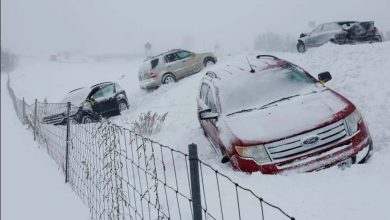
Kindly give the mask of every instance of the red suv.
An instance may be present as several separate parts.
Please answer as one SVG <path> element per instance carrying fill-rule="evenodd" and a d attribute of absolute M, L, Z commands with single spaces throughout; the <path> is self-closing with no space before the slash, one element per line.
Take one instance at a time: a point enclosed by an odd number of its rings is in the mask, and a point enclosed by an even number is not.
<path fill-rule="evenodd" d="M 373 147 L 371 137 L 361 115 L 354 105 L 348 99 L 323 85 L 332 78 L 329 72 L 325 72 L 318 75 L 318 80 L 301 68 L 289 62 L 270 55 L 259 55 L 254 59 L 230 64 L 207 72 L 201 82 L 199 94 L 197 98 L 198 108 L 198 118 L 205 134 L 213 146 L 222 156 L 222 162 L 230 161 L 234 169 L 246 172 L 254 172 L 259 171 L 266 174 L 274 174 L 290 170 L 294 170 L 306 172 L 323 169 L 337 164 L 341 165 L 365 162 L 369 157 Z"/>

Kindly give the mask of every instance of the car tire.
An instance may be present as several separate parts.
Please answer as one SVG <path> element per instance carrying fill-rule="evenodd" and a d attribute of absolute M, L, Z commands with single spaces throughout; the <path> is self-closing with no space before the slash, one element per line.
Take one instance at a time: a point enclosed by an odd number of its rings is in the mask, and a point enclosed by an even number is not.
<path fill-rule="evenodd" d="M 344 42 L 339 40 L 335 41 L 337 40 L 333 38 L 328 41 L 330 42 L 337 45 L 343 45 L 346 43 Z"/>
<path fill-rule="evenodd" d="M 220 162 L 224 164 L 230 162 L 230 159 L 228 155 L 226 154 L 224 154 L 224 156 L 223 154 Z"/>
<path fill-rule="evenodd" d="M 176 79 L 174 75 L 170 73 L 168 73 L 164 75 L 162 79 L 162 83 L 164 84 L 168 84 L 175 83 L 176 81 Z"/>
<path fill-rule="evenodd" d="M 82 118 L 81 123 L 83 124 L 92 123 L 93 121 L 91 117 L 92 116 L 86 115 L 85 114 Z"/>
<path fill-rule="evenodd" d="M 382 42 L 382 39 L 379 35 L 378 37 L 368 42 L 371 43 L 378 43 Z"/>
<path fill-rule="evenodd" d="M 216 62 L 214 61 L 216 60 L 211 57 L 206 57 L 203 62 L 204 67 L 207 67 L 215 64 Z"/>
<path fill-rule="evenodd" d="M 120 102 L 119 100 L 118 109 L 119 113 L 122 114 L 120 113 L 128 109 L 129 107 L 127 103 L 125 101 L 121 100 Z"/>
<path fill-rule="evenodd" d="M 299 53 L 303 53 L 306 52 L 306 48 L 305 44 L 301 41 L 299 41 L 297 45 L 297 49 Z"/>
<path fill-rule="evenodd" d="M 366 163 L 371 156 L 372 154 L 373 149 L 373 145 L 372 142 L 369 146 L 369 150 L 367 154 L 361 161 L 357 161 L 358 164 L 362 164 Z"/>

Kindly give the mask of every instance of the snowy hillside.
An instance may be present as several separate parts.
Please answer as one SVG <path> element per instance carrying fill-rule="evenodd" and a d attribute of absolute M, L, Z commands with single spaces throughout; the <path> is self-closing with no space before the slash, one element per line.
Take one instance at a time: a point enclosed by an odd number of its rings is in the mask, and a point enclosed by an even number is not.
<path fill-rule="evenodd" d="M 352 101 L 361 112 L 367 124 L 374 142 L 374 155 L 367 164 L 353 166 L 345 170 L 331 168 L 319 172 L 273 176 L 256 173 L 249 175 L 232 171 L 229 165 L 219 163 L 220 159 L 204 136 L 197 119 L 196 100 L 200 79 L 204 76 L 204 71 L 181 80 L 175 84 L 161 87 L 153 92 L 147 92 L 138 88 L 137 70 L 143 59 L 117 62 L 57 63 L 35 59 L 22 60 L 21 66 L 11 75 L 12 84 L 18 96 L 23 97 L 31 104 L 36 97 L 40 100 L 47 98 L 49 102 L 58 102 L 69 91 L 78 87 L 91 85 L 101 81 L 116 81 L 125 89 L 130 102 L 130 109 L 120 116 L 110 119 L 120 125 L 130 128 L 132 121 L 136 120 L 140 113 L 149 111 L 168 114 L 161 132 L 153 136 L 152 139 L 182 151 L 187 152 L 187 144 L 194 143 L 198 144 L 201 159 L 206 161 L 244 186 L 250 188 L 269 201 L 277 204 L 297 219 L 390 219 L 387 200 L 390 196 L 390 159 L 390 120 L 389 116 L 390 100 L 390 42 L 378 44 L 354 45 L 339 46 L 330 44 L 311 50 L 304 54 L 292 53 L 275 53 L 274 55 L 292 62 L 300 66 L 316 77 L 319 72 L 329 71 L 334 77 L 327 85 Z M 231 60 L 245 59 L 245 55 L 220 57 L 220 65 Z"/>

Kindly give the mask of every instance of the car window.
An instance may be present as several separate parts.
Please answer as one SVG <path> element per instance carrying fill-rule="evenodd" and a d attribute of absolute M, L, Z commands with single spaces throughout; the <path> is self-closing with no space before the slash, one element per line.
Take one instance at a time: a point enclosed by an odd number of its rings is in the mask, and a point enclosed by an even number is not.
<path fill-rule="evenodd" d="M 321 32 L 324 25 L 319 25 L 321 26 L 317 26 L 312 32 L 312 34 L 315 33 L 313 34 L 317 33 L 320 33 Z"/>
<path fill-rule="evenodd" d="M 203 100 L 205 100 L 207 92 L 209 87 L 206 83 L 202 83 L 200 94 L 200 98 Z"/>
<path fill-rule="evenodd" d="M 184 59 L 189 57 L 193 54 L 191 52 L 182 50 L 183 51 L 179 51 L 176 53 L 179 59 Z"/>
<path fill-rule="evenodd" d="M 322 30 L 323 31 L 332 31 L 341 30 L 341 27 L 336 23 L 328 23 L 330 24 L 325 24 Z"/>
<path fill-rule="evenodd" d="M 312 79 L 309 75 L 305 74 L 304 70 L 296 66 L 287 64 L 287 65 L 284 66 L 284 69 L 287 70 L 286 74 L 292 82 L 307 83 L 309 84 L 316 83 L 313 78 Z"/>
<path fill-rule="evenodd" d="M 114 89 L 113 85 L 108 85 L 100 89 L 93 95 L 92 94 L 92 98 L 96 99 L 104 97 L 109 97 L 113 95 L 114 93 Z"/>
<path fill-rule="evenodd" d="M 174 61 L 178 60 L 178 58 L 175 53 L 171 53 L 166 55 L 165 54 L 165 59 L 166 63 L 174 62 Z"/>
<path fill-rule="evenodd" d="M 210 89 L 208 89 L 206 97 L 206 105 L 210 108 L 212 112 L 217 112 L 216 106 L 212 90 Z"/>
<path fill-rule="evenodd" d="M 151 60 L 151 69 L 153 69 L 158 65 L 159 59 L 158 58 L 156 59 Z"/>

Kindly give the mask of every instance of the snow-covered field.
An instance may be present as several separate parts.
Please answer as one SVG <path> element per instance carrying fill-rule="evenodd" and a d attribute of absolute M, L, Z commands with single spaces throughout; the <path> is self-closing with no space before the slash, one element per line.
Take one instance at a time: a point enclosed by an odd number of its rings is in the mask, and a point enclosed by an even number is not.
<path fill-rule="evenodd" d="M 377 44 L 337 46 L 330 44 L 311 50 L 304 54 L 292 53 L 275 53 L 272 54 L 297 64 L 315 76 L 320 72 L 329 71 L 334 77 L 327 85 L 352 101 L 361 112 L 371 132 L 375 148 L 373 156 L 367 164 L 353 166 L 345 170 L 331 168 L 318 172 L 272 176 L 256 173 L 249 175 L 232 171 L 228 165 L 220 163 L 220 156 L 216 154 L 204 136 L 197 120 L 196 107 L 196 97 L 200 80 L 204 76 L 204 71 L 186 78 L 173 85 L 163 86 L 151 93 L 138 89 L 137 70 L 142 60 L 123 61 L 76 63 L 57 63 L 36 59 L 23 59 L 21 64 L 11 77 L 11 83 L 19 97 L 25 97 L 30 104 L 36 97 L 40 100 L 47 98 L 49 102 L 58 102 L 68 91 L 81 86 L 87 86 L 103 81 L 116 81 L 125 89 L 130 101 L 130 109 L 122 115 L 111 119 L 120 125 L 130 128 L 132 121 L 137 119 L 140 113 L 149 111 L 161 113 L 169 112 L 161 131 L 151 139 L 185 152 L 189 143 L 197 143 L 201 159 L 209 163 L 231 177 L 240 184 L 251 189 L 268 201 L 278 205 L 298 219 L 390 219 L 390 214 L 387 209 L 390 195 L 390 119 L 390 42 Z M 243 55 L 220 57 L 221 64 L 230 60 L 245 59 Z"/>
<path fill-rule="evenodd" d="M 6 84 L 7 78 L 5 74 L 1 74 L 1 189 L 1 219 L 7 220 L 28 219 L 40 219 L 44 220 L 55 219 L 60 220 L 77 219 L 81 219 L 85 220 L 89 219 L 89 211 L 72 191 L 70 185 L 64 183 L 64 176 L 53 160 L 43 150 L 39 148 L 37 143 L 33 141 L 33 136 L 30 130 L 21 124 L 15 113 L 11 99 L 8 94 Z"/>

